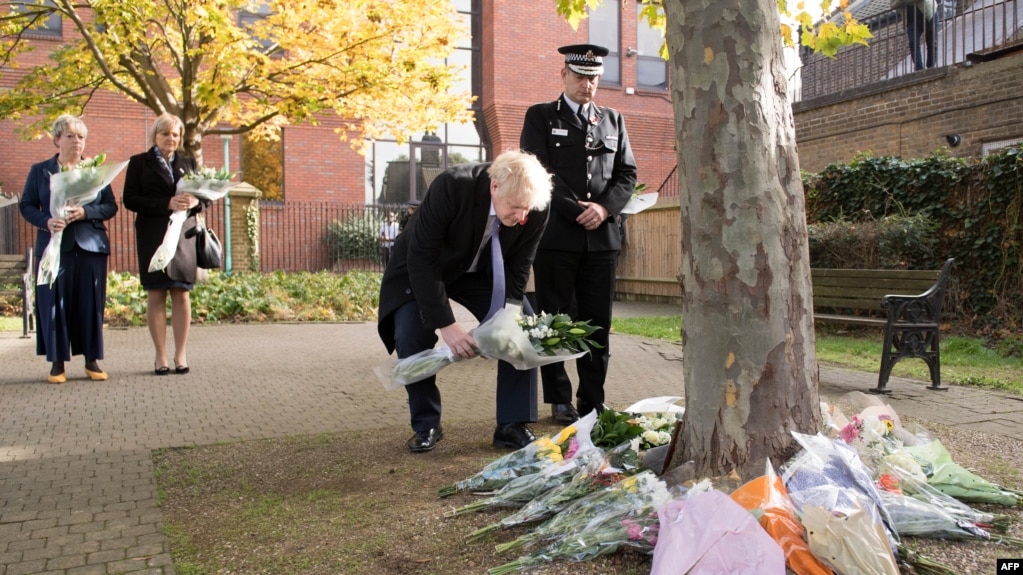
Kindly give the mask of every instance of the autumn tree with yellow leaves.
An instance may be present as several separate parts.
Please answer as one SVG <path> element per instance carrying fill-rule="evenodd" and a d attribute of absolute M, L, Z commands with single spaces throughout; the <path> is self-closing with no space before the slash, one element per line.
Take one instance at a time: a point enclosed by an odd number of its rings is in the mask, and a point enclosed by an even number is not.
<path fill-rule="evenodd" d="M 324 115 L 333 114 L 342 120 L 337 136 L 359 150 L 366 139 L 392 135 L 401 141 L 410 134 L 445 123 L 470 121 L 471 95 L 451 91 L 458 70 L 449 69 L 444 60 L 453 50 L 458 37 L 466 32 L 452 3 L 442 0 L 95 0 L 86 3 L 63 0 L 23 0 L 6 3 L 0 18 L 0 75 L 16 80 L 16 85 L 0 93 L 0 119 L 28 119 L 21 132 L 31 137 L 42 133 L 59 113 L 82 113 L 98 90 L 116 91 L 158 113 L 168 112 L 182 119 L 185 127 L 183 147 L 201 163 L 203 135 L 245 135 L 274 138 L 280 126 L 298 123 L 316 124 Z M 54 13 L 75 29 L 43 65 L 19 69 L 19 57 L 33 46 L 25 40 Z"/>
<path fill-rule="evenodd" d="M 668 58 L 680 180 L 683 375 L 686 410 L 673 461 L 678 464 L 693 460 L 697 476 L 720 476 L 734 472 L 747 479 L 763 473 L 765 460 L 780 464 L 798 449 L 790 432 L 815 433 L 821 424 L 807 228 L 792 112 L 786 89 L 791 76 L 783 60 L 783 45 L 797 43 L 833 55 L 839 46 L 866 42 L 869 32 L 847 14 L 842 28 L 829 24 L 815 26 L 801 2 L 791 15 L 784 0 L 651 0 L 642 12 L 654 27 L 664 28 L 666 41 L 662 55 Z M 559 13 L 575 26 L 601 0 L 555 0 Z M 782 12 L 795 24 L 783 27 Z M 833 4 L 825 0 L 821 7 L 829 14 Z"/>

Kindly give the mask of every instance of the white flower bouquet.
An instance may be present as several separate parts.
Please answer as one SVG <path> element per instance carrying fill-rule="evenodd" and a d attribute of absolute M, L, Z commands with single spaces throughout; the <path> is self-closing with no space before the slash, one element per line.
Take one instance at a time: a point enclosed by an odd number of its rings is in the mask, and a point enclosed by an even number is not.
<path fill-rule="evenodd" d="M 185 175 L 178 181 L 176 188 L 178 194 L 187 193 L 203 200 L 215 201 L 223 198 L 231 188 L 239 183 L 230 181 L 234 174 L 223 168 L 217 169 L 206 167 L 201 167 Z"/>
<path fill-rule="evenodd" d="M 127 165 L 127 161 L 111 165 L 102 165 L 105 159 L 105 154 L 100 154 L 92 158 L 84 160 L 76 166 L 64 169 L 60 172 L 50 176 L 50 212 L 53 218 L 66 218 L 68 209 L 86 205 L 96 200 L 102 191 Z M 40 257 L 37 285 L 51 285 L 56 278 L 60 267 L 60 245 L 62 240 L 63 230 L 54 233 Z"/>
<path fill-rule="evenodd" d="M 193 172 L 187 174 L 178 181 L 176 187 L 176 194 L 189 194 L 201 200 L 214 201 L 223 198 L 236 183 L 229 180 L 234 175 L 222 168 L 218 170 L 211 168 L 202 167 Z M 180 234 L 187 216 L 187 210 L 176 210 L 171 215 L 163 241 L 154 254 L 148 268 L 149 273 L 166 269 L 175 254 Z"/>
<path fill-rule="evenodd" d="M 599 327 L 589 325 L 587 321 L 573 321 L 567 314 L 551 314 L 543 312 L 536 315 L 522 316 L 520 308 L 512 306 L 501 309 L 492 318 L 475 329 L 472 334 L 477 343 L 480 355 L 505 361 L 520 370 L 533 368 L 548 364 L 577 358 L 589 352 L 591 348 L 601 347 L 588 339 Z"/>
<path fill-rule="evenodd" d="M 598 345 L 588 339 L 599 328 L 584 322 L 573 321 L 568 315 L 542 313 L 531 316 L 522 316 L 520 307 L 511 306 L 499 310 L 494 316 L 477 327 L 472 333 L 477 345 L 478 356 L 505 361 L 522 370 L 580 357 Z M 426 350 L 405 358 L 393 360 L 382 366 L 375 367 L 374 371 L 386 389 L 393 390 L 436 374 L 445 367 L 459 361 L 445 345 L 434 349 Z"/>

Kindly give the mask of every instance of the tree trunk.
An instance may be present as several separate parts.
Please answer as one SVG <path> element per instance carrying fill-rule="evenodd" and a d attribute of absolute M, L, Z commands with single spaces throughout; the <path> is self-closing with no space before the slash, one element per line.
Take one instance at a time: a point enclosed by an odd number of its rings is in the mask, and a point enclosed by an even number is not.
<path fill-rule="evenodd" d="M 189 124 L 185 124 L 184 134 L 182 136 L 182 147 L 190 157 L 194 159 L 198 167 L 204 166 L 202 150 L 202 142 L 203 134 L 198 127 Z"/>
<path fill-rule="evenodd" d="M 796 451 L 791 431 L 815 433 L 822 419 L 819 406 L 805 207 L 796 149 L 793 119 L 786 92 L 786 78 L 776 0 L 665 0 L 680 179 L 683 309 L 683 345 L 686 412 L 674 463 L 695 462 L 697 476 L 719 476 L 736 470 L 744 480 L 762 474 L 766 458 L 778 463 Z"/>

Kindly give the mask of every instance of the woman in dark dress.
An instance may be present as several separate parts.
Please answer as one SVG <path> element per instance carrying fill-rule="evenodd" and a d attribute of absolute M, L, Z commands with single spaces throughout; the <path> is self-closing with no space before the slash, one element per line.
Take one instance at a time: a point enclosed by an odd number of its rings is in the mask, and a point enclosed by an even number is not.
<path fill-rule="evenodd" d="M 145 152 L 131 157 L 127 166 L 123 200 L 124 207 L 136 213 L 135 226 L 138 261 L 142 286 L 147 292 L 147 323 L 155 348 L 154 370 L 158 376 L 170 373 L 167 349 L 166 327 L 167 323 L 166 304 L 168 292 L 171 299 L 175 373 L 184 374 L 189 372 L 186 349 L 191 317 L 189 293 L 195 283 L 197 270 L 195 238 L 186 232 L 196 227 L 195 214 L 202 210 L 202 204 L 191 194 L 176 194 L 176 183 L 186 174 L 195 170 L 194 160 L 183 156 L 179 151 L 184 126 L 178 117 L 165 113 L 157 118 L 150 131 L 151 148 Z M 171 214 L 178 210 L 186 210 L 188 214 L 179 236 L 176 251 L 168 266 L 162 271 L 149 272 L 149 265 L 168 228 Z"/>
<path fill-rule="evenodd" d="M 37 354 L 46 356 L 51 365 L 48 382 L 58 384 L 66 382 L 65 363 L 74 355 L 85 355 L 85 372 L 91 380 L 101 381 L 109 378 L 97 363 L 104 357 L 102 332 L 107 280 L 107 261 L 110 251 L 110 242 L 104 222 L 115 215 L 118 208 L 110 185 L 103 188 L 98 198 L 85 206 L 69 208 L 63 219 L 50 213 L 50 175 L 60 172 L 62 167 L 72 168 L 81 162 L 88 131 L 82 119 L 69 115 L 61 115 L 52 127 L 52 138 L 59 152 L 54 157 L 31 167 L 19 205 L 21 213 L 27 221 L 38 228 L 35 249 L 36 258 L 42 255 L 54 232 L 63 230 L 60 251 L 60 267 L 54 282 L 36 286 Z"/>

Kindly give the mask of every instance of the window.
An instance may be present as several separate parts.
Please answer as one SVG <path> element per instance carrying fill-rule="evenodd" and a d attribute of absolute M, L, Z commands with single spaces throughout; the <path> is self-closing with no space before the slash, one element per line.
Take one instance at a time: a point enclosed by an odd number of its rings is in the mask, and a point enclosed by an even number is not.
<path fill-rule="evenodd" d="M 610 54 L 603 58 L 604 72 L 601 78 L 601 84 L 621 85 L 620 54 L 619 50 L 620 40 L 620 15 L 619 0 L 606 0 L 602 6 L 590 11 L 588 20 L 589 24 L 589 37 L 590 43 L 600 45 L 609 49 Z"/>
<path fill-rule="evenodd" d="M 1023 138 L 1016 138 L 1011 139 L 982 143 L 982 156 L 987 156 L 1012 146 L 1023 145 Z"/>
<path fill-rule="evenodd" d="M 33 28 L 27 32 L 31 37 L 62 38 L 62 14 L 55 10 L 47 13 L 43 13 L 40 8 L 27 4 L 19 4 L 14 5 L 15 9 L 25 13 L 33 18 Z M 54 0 L 47 0 L 42 4 L 49 8 L 55 7 Z"/>
<path fill-rule="evenodd" d="M 270 38 L 259 38 L 254 35 L 252 31 L 256 25 L 272 13 L 269 6 L 266 2 L 254 2 L 247 8 L 238 11 L 238 22 L 240 27 L 250 32 L 260 45 L 264 53 L 270 54 L 278 49 L 277 42 Z"/>
<path fill-rule="evenodd" d="M 486 149 L 474 123 L 459 124 L 444 123 L 435 131 L 415 135 L 411 141 L 399 146 L 395 141 L 379 140 L 369 143 L 366 155 L 366 203 L 371 204 L 392 205 L 403 204 L 412 199 L 421 199 L 430 183 L 443 168 L 460 163 L 487 161 Z M 474 65 L 474 56 L 479 54 L 480 34 L 469 32 L 480 29 L 480 0 L 453 0 L 467 34 L 458 40 L 455 51 L 446 59 L 449 65 L 464 70 L 451 87 L 456 91 L 470 91 L 479 98 L 482 84 Z"/>
<path fill-rule="evenodd" d="M 664 41 L 662 31 L 651 28 L 646 19 L 639 17 L 643 7 L 640 3 L 636 5 L 637 16 L 637 85 L 642 88 L 664 90 L 668 89 L 667 74 L 667 63 L 660 56 L 660 50 Z"/>

